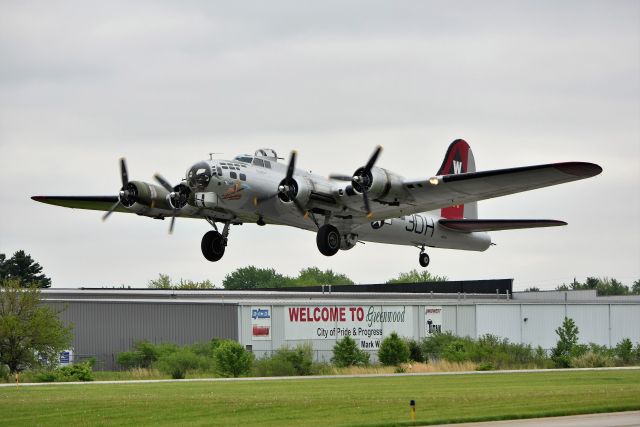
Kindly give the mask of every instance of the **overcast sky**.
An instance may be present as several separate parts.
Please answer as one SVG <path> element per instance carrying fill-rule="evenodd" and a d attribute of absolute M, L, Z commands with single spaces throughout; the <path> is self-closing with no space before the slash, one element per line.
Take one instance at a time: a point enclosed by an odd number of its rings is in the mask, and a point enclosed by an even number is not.
<path fill-rule="evenodd" d="M 481 218 L 548 218 L 568 221 L 568 227 L 491 233 L 496 245 L 484 253 L 431 249 L 431 272 L 454 279 L 514 278 L 516 290 L 535 285 L 544 289 L 589 276 L 613 276 L 628 285 L 640 277 L 640 1 L 513 2 L 335 1 L 43 2 L 0 1 L 0 181 L 4 184 L 0 214 L 0 254 L 23 249 L 41 263 L 56 287 L 128 285 L 141 288 L 160 273 L 183 279 L 222 281 L 227 273 L 245 265 L 271 267 L 289 276 L 310 265 L 341 272 L 361 283 L 377 283 L 419 266 L 416 248 L 369 243 L 327 259 L 318 252 L 313 233 L 290 228 L 249 224 L 232 228 L 226 255 L 220 263 L 208 263 L 200 253 L 200 237 L 211 228 L 204 220 L 178 220 L 174 236 L 167 235 L 168 222 L 117 213 L 103 223 L 99 212 L 66 209 L 32 202 L 31 195 L 116 195 L 120 185 L 118 158 L 127 157 L 130 179 L 150 181 L 156 171 L 177 183 L 188 166 L 216 151 L 227 158 L 268 146 L 286 157 L 291 149 L 299 150 L 298 166 L 320 173 L 351 173 L 365 162 L 377 143 L 385 147 L 378 164 L 408 177 L 429 177 L 437 171 L 449 143 L 459 137 L 469 141 L 479 170 L 573 160 L 599 163 L 605 171 L 596 178 L 479 203 Z"/>

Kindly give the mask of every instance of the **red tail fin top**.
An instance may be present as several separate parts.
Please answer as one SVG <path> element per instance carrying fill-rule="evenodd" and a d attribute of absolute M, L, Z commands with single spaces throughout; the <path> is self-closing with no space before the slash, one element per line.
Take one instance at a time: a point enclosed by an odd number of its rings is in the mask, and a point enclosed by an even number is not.
<path fill-rule="evenodd" d="M 469 144 L 464 139 L 457 139 L 451 143 L 447 151 L 443 162 L 437 175 L 446 175 L 457 174 L 475 171 L 475 165 Z M 441 217 L 449 219 L 460 219 L 464 218 L 464 205 L 457 205 L 441 209 Z"/>

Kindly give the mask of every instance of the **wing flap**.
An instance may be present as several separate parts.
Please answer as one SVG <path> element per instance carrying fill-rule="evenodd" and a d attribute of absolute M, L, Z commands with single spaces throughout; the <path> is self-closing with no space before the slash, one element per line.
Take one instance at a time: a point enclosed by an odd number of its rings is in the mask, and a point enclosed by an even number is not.
<path fill-rule="evenodd" d="M 483 220 L 467 219 L 440 219 L 439 224 L 444 227 L 453 231 L 468 232 L 478 232 L 497 231 L 521 229 L 562 226 L 567 225 L 565 221 L 536 219 L 487 219 Z"/>

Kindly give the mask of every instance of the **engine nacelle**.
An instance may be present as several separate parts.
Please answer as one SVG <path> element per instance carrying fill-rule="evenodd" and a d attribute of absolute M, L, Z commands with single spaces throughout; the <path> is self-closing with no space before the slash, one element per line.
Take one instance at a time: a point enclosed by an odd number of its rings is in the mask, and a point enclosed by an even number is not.
<path fill-rule="evenodd" d="M 357 170 L 353 175 L 352 186 L 355 192 L 361 194 L 366 191 L 371 199 L 376 199 L 386 201 L 386 199 L 391 199 L 388 201 L 393 201 L 395 193 L 402 191 L 402 177 L 392 172 L 382 168 L 374 167 L 367 174 L 363 166 Z"/>
<path fill-rule="evenodd" d="M 169 192 L 160 186 L 140 181 L 129 181 L 127 185 L 120 193 L 120 200 L 122 205 L 128 209 L 140 214 L 146 213 L 153 209 L 168 210 L 174 210 L 168 200 Z"/>
<path fill-rule="evenodd" d="M 288 181 L 285 179 L 280 183 L 278 191 L 278 197 L 281 202 L 288 204 L 293 203 L 293 199 L 297 200 L 301 206 L 306 206 L 309 201 L 312 189 L 312 184 L 306 179 L 299 176 Z"/>

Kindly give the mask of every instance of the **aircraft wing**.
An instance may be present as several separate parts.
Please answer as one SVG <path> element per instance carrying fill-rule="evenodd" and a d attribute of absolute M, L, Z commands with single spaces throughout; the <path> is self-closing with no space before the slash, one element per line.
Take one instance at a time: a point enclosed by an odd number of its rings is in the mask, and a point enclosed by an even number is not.
<path fill-rule="evenodd" d="M 400 208 L 404 214 L 416 213 L 444 208 L 536 189 L 588 178 L 602 173 L 602 168 L 596 164 L 581 162 L 560 163 L 494 170 L 437 176 L 430 178 L 415 180 L 407 180 L 403 184 L 408 194 L 408 200 L 404 203 L 400 202 Z M 391 213 L 392 209 L 382 209 L 373 213 L 377 219 L 385 215 L 385 210 Z"/>
<path fill-rule="evenodd" d="M 111 208 L 118 200 L 118 196 L 33 196 L 31 199 L 38 202 L 64 207 L 79 209 L 109 211 Z M 125 208 L 123 206 L 119 206 L 115 211 L 125 213 L 133 213 L 132 211 Z"/>

